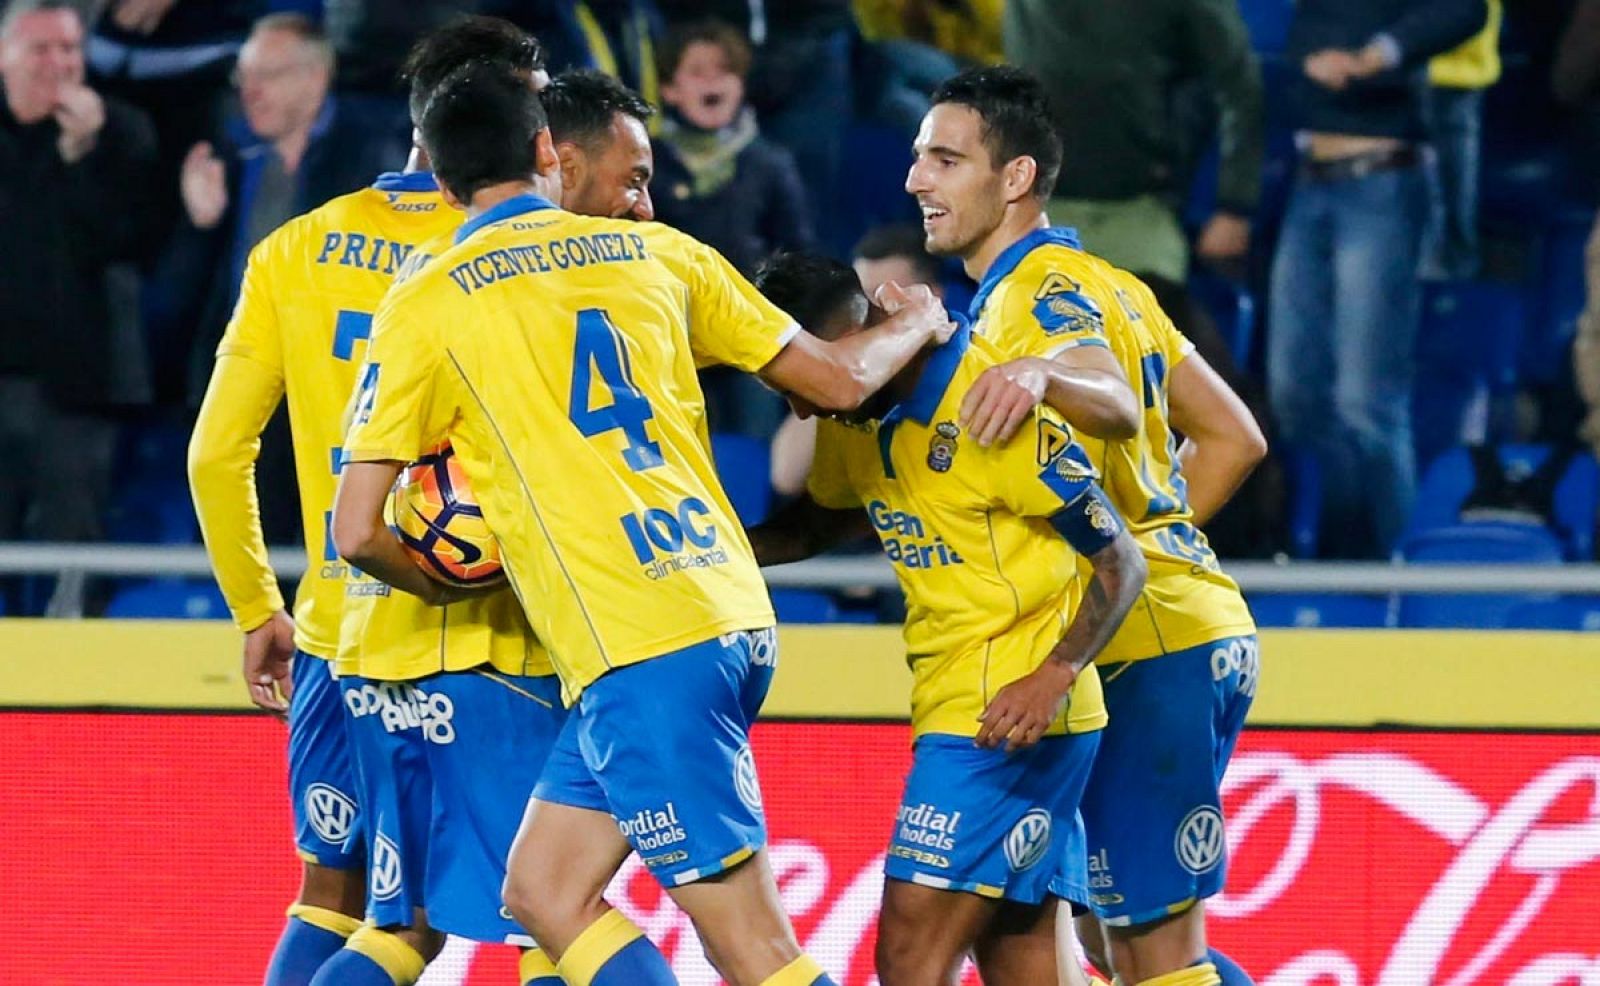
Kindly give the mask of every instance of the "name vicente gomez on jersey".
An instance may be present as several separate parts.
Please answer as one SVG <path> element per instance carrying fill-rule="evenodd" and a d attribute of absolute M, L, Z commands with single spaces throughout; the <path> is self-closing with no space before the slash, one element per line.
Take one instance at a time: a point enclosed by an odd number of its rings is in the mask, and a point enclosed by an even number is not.
<path fill-rule="evenodd" d="M 592 234 L 561 237 L 543 243 L 525 244 L 493 249 L 453 266 L 447 274 L 464 294 L 470 295 L 499 281 L 512 277 L 546 273 L 601 264 L 649 260 L 643 237 L 633 233 L 604 232 Z M 537 228 L 539 224 L 516 224 L 513 228 Z"/>

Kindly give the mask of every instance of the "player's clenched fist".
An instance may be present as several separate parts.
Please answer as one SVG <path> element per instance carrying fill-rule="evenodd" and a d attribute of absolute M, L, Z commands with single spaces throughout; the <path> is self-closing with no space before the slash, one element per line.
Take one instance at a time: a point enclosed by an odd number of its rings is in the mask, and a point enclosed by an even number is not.
<path fill-rule="evenodd" d="M 994 748 L 1003 743 L 1007 752 L 1030 747 L 1039 741 L 1059 715 L 1078 676 L 1078 669 L 1065 660 L 1047 659 L 1038 669 L 1002 688 L 991 701 L 980 718 L 982 725 L 974 741 L 979 747 Z"/>

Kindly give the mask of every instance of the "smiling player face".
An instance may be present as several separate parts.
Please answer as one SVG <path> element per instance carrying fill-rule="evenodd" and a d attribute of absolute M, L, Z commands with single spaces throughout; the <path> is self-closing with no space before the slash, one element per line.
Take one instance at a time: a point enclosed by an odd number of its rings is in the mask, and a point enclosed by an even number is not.
<path fill-rule="evenodd" d="M 1007 203 L 1002 170 L 997 166 L 982 138 L 982 120 L 976 111 L 961 104 L 945 103 L 934 106 L 924 118 L 914 144 L 915 159 L 907 177 L 905 190 L 916 198 L 922 213 L 927 250 L 934 255 L 967 257 L 1003 222 Z"/>

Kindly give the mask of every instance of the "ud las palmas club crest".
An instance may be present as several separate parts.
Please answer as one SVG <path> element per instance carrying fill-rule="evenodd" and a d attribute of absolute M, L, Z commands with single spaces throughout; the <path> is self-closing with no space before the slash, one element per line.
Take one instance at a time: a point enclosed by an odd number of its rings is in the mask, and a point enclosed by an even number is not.
<path fill-rule="evenodd" d="M 959 426 L 949 420 L 937 424 L 929 442 L 928 465 L 933 471 L 941 473 L 948 472 L 952 466 L 954 457 L 958 449 Z"/>

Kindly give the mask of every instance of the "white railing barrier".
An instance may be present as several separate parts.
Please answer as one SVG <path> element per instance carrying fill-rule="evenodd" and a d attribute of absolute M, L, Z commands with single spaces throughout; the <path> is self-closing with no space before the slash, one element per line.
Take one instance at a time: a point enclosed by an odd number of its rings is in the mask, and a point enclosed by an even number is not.
<path fill-rule="evenodd" d="M 1522 565 L 1408 565 L 1383 563 L 1225 561 L 1224 568 L 1250 593 L 1319 593 L 1352 594 L 1423 593 L 1600 595 L 1600 564 Z M 0 546 L 0 575 L 76 573 L 80 575 L 122 577 L 154 576 L 209 577 L 212 569 L 202 548 L 195 546 L 2 542 Z M 867 587 L 890 588 L 896 584 L 892 568 L 880 555 L 818 559 L 766 569 L 767 580 L 772 586 L 803 588 Z M 271 550 L 271 561 L 281 578 L 296 578 L 306 570 L 305 555 L 297 549 L 279 548 Z"/>

